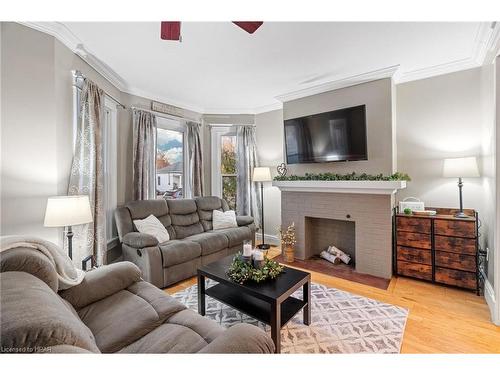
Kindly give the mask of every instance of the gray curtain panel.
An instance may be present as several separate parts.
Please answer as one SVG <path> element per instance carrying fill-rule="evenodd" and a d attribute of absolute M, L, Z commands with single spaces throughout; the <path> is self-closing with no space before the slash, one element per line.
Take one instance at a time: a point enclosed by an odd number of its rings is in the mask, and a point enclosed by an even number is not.
<path fill-rule="evenodd" d="M 187 134 L 188 158 L 188 185 L 190 190 L 185 197 L 196 197 L 203 196 L 203 163 L 201 143 L 201 124 L 189 121 L 186 122 Z"/>
<path fill-rule="evenodd" d="M 81 260 L 88 255 L 92 255 L 96 265 L 104 264 L 106 249 L 106 222 L 104 209 L 103 168 L 103 147 L 102 143 L 104 107 L 104 92 L 90 80 L 84 79 L 80 100 L 80 108 L 78 119 L 75 150 L 69 180 L 68 195 L 88 195 L 93 213 L 93 222 L 85 225 L 74 226 L 73 249 L 73 262 L 77 267 L 81 267 Z"/>
<path fill-rule="evenodd" d="M 132 114 L 133 118 L 133 192 L 134 200 L 139 200 L 154 199 L 156 194 L 155 183 L 156 140 L 156 116 L 151 112 L 134 109 Z"/>
<path fill-rule="evenodd" d="M 256 224 L 259 228 L 261 223 L 260 216 L 260 196 L 257 183 L 252 182 L 252 176 L 254 167 L 258 166 L 255 128 L 255 126 L 237 126 L 237 196 L 236 209 L 238 215 L 249 215 L 253 216 Z"/>

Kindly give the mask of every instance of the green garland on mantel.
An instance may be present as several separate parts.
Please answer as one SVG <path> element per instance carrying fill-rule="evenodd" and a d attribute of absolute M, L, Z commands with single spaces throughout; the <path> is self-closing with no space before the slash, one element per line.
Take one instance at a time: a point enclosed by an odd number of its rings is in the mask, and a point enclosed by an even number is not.
<path fill-rule="evenodd" d="M 278 176 L 274 177 L 274 181 L 412 181 L 409 175 L 405 173 L 397 172 L 391 175 L 386 175 L 380 174 L 376 175 L 372 175 L 364 173 L 360 174 L 353 172 L 349 174 L 337 174 L 327 172 L 329 173 L 307 173 L 303 176 L 294 175 L 284 176 Z"/>

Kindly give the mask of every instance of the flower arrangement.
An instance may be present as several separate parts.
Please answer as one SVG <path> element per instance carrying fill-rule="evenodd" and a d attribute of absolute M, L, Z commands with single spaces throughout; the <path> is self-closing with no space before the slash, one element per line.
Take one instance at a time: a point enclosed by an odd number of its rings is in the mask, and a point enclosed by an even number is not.
<path fill-rule="evenodd" d="M 242 284 L 249 280 L 257 282 L 261 282 L 270 279 L 274 279 L 284 271 L 284 267 L 275 261 L 268 258 L 265 258 L 263 265 L 259 268 L 254 267 L 251 262 L 246 262 L 239 253 L 238 253 L 233 260 L 227 272 L 228 277 L 233 281 Z"/>
<path fill-rule="evenodd" d="M 405 173 L 397 172 L 391 175 L 386 175 L 380 174 L 376 175 L 372 175 L 364 173 L 360 174 L 353 172 L 349 174 L 320 173 L 307 173 L 303 176 L 293 175 L 285 176 L 287 175 L 279 175 L 274 178 L 275 181 L 412 181 L 409 175 Z"/>
<path fill-rule="evenodd" d="M 297 242 L 296 236 L 295 226 L 293 222 L 292 224 L 288 226 L 286 230 L 283 230 L 280 226 L 278 229 L 280 236 L 282 244 L 282 252 L 284 255 L 285 261 L 291 263 L 295 261 L 294 254 L 294 248 Z"/>
<path fill-rule="evenodd" d="M 292 247 L 295 246 L 296 242 L 296 238 L 295 225 L 293 222 L 292 224 L 288 226 L 286 230 L 283 230 L 281 226 L 278 229 L 280 235 L 281 241 L 283 245 Z"/>

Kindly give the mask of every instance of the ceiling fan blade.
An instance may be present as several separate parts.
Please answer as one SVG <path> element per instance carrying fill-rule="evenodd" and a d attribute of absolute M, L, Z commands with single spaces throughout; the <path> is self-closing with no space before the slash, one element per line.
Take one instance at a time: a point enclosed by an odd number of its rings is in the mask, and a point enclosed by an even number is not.
<path fill-rule="evenodd" d="M 180 41 L 181 39 L 180 32 L 181 26 L 181 22 L 175 21 L 164 21 L 162 22 L 161 23 L 161 39 L 164 40 L 175 40 Z"/>
<path fill-rule="evenodd" d="M 256 21 L 233 21 L 233 23 L 241 28 L 247 32 L 251 34 L 253 34 L 263 23 L 264 22 Z"/>

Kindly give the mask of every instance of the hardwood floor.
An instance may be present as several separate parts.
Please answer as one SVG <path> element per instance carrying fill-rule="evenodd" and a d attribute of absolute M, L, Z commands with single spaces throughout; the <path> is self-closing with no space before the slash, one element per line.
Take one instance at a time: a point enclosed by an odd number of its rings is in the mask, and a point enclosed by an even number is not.
<path fill-rule="evenodd" d="M 380 289 L 315 272 L 311 272 L 313 282 L 321 284 L 396 305 L 408 308 L 409 314 L 402 346 L 401 353 L 500 353 L 500 328 L 490 322 L 489 310 L 483 297 L 478 297 L 472 292 L 437 285 L 402 277 L 393 277 L 387 290 Z M 166 289 L 167 293 L 171 294 L 195 284 L 197 279 L 193 277 Z M 275 248 L 270 250 L 269 256 L 278 255 L 280 250 Z"/>

